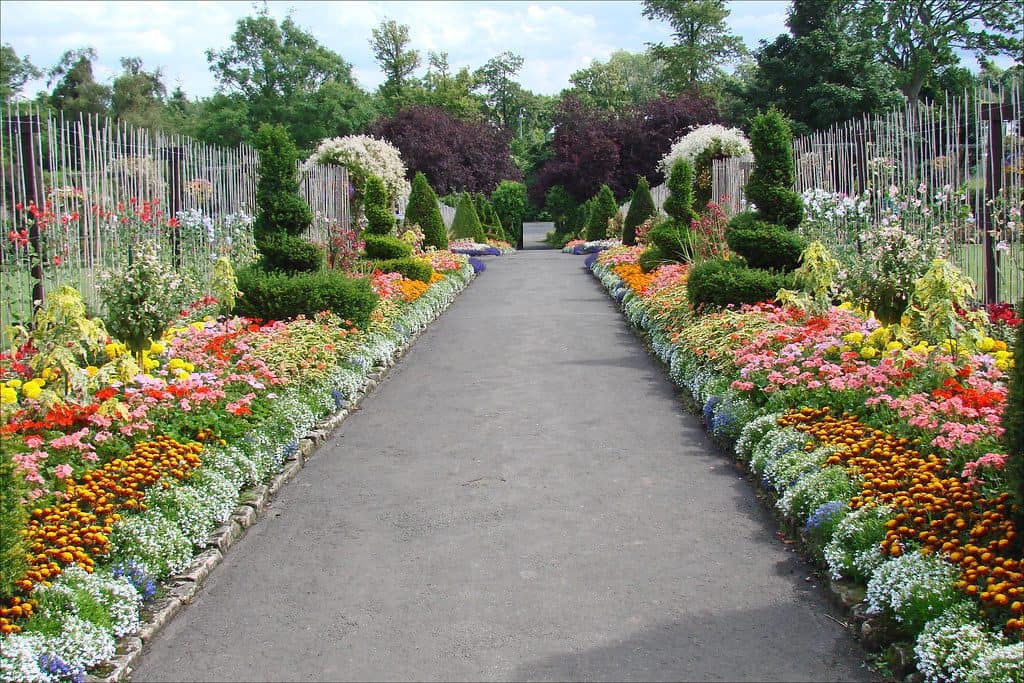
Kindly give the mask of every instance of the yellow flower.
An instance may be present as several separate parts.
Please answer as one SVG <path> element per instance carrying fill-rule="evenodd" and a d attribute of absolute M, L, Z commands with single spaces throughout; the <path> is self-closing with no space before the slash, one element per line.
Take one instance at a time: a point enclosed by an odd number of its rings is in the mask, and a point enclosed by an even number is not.
<path fill-rule="evenodd" d="M 861 357 L 865 359 L 871 359 L 876 357 L 878 353 L 876 348 L 872 346 L 864 346 L 860 351 Z"/>
<path fill-rule="evenodd" d="M 124 344 L 116 343 L 107 343 L 104 348 L 108 359 L 113 360 L 125 354 L 127 350 Z"/>
<path fill-rule="evenodd" d="M 168 363 L 167 368 L 172 371 L 179 370 L 185 367 L 185 361 L 180 358 L 175 357 L 171 359 Z"/>
<path fill-rule="evenodd" d="M 904 347 L 902 343 L 898 341 L 891 341 L 885 346 L 888 351 L 894 352 L 902 350 Z"/>
<path fill-rule="evenodd" d="M 6 386 L 7 386 L 13 389 L 19 389 L 22 385 L 22 381 L 19 379 L 11 379 L 6 382 Z"/>
<path fill-rule="evenodd" d="M 958 350 L 958 345 L 957 340 L 949 338 L 942 343 L 942 347 L 949 353 L 954 353 Z"/>
<path fill-rule="evenodd" d="M 85 368 L 87 376 L 91 378 L 96 376 L 100 370 L 96 366 L 90 365 Z"/>
<path fill-rule="evenodd" d="M 190 323 L 190 326 L 199 331 L 201 331 L 205 329 L 205 323 L 201 321 L 197 321 L 197 322 Z"/>
<path fill-rule="evenodd" d="M 22 392 L 25 397 L 31 399 L 37 399 L 41 393 L 41 384 L 38 383 L 38 378 L 24 384 L 22 388 Z"/>
<path fill-rule="evenodd" d="M 846 334 L 842 340 L 850 344 L 860 344 L 863 340 L 863 335 L 860 331 L 857 331 Z"/>
<path fill-rule="evenodd" d="M 150 354 L 157 355 L 164 353 L 165 347 L 162 343 L 153 341 L 150 345 L 149 350 L 148 350 Z"/>
<path fill-rule="evenodd" d="M 0 404 L 12 404 L 17 402 L 17 394 L 16 390 L 10 387 L 0 388 Z"/>
<path fill-rule="evenodd" d="M 143 366 L 144 370 L 148 371 L 160 366 L 159 360 L 152 359 L 146 356 L 143 360 Z"/>
<path fill-rule="evenodd" d="M 992 351 L 995 347 L 995 341 L 992 337 L 985 336 L 978 342 L 977 347 L 979 351 L 986 352 Z"/>
<path fill-rule="evenodd" d="M 44 380 L 48 380 L 52 379 L 56 376 L 56 372 L 53 368 L 47 367 L 41 371 L 40 377 Z"/>
<path fill-rule="evenodd" d="M 1008 347 L 1006 342 L 1002 340 L 996 340 L 994 343 L 994 350 L 998 352 L 1007 351 Z"/>
<path fill-rule="evenodd" d="M 920 353 L 927 353 L 929 350 L 929 345 L 927 341 L 922 340 L 913 346 L 910 350 Z"/>

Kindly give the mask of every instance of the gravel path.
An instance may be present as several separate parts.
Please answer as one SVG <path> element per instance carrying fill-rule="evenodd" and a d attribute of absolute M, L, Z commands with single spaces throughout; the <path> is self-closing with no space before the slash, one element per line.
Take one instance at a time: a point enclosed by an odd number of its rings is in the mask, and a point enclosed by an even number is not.
<path fill-rule="evenodd" d="M 134 681 L 481 680 L 871 680 L 857 645 L 834 620 L 820 590 L 804 580 L 811 570 L 777 540 L 773 523 L 728 459 L 715 451 L 696 418 L 682 411 L 666 374 L 645 351 L 596 280 L 580 271 L 583 258 L 531 248 L 510 256 L 488 259 L 487 270 L 417 342 L 375 391 L 275 499 L 262 519 L 234 546 L 191 604 L 148 647 L 136 666 Z M 542 224 L 527 225 L 527 247 L 543 236 Z"/>

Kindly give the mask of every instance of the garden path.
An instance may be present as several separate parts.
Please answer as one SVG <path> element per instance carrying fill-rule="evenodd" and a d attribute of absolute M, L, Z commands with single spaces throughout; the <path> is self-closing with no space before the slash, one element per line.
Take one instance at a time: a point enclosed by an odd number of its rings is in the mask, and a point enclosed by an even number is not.
<path fill-rule="evenodd" d="M 805 580 L 811 570 L 775 537 L 775 524 L 727 458 L 718 453 L 695 418 L 681 409 L 663 369 L 647 354 L 596 280 L 580 272 L 582 259 L 550 250 L 531 249 L 487 261 L 487 271 L 463 293 L 277 497 L 260 520 L 215 569 L 192 604 L 168 625 L 140 658 L 133 680 L 787 680 L 870 680 L 857 644 L 831 619 L 821 591 Z M 537 246 L 544 226 L 528 225 L 527 246 Z"/>

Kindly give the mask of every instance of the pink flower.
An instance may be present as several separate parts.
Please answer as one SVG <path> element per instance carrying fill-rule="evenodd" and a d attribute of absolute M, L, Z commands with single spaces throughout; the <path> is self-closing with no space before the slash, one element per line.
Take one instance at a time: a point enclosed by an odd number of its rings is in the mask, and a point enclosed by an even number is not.
<path fill-rule="evenodd" d="M 54 475 L 59 479 L 64 479 L 72 474 L 72 469 L 70 465 L 64 464 L 59 464 L 54 469 Z"/>

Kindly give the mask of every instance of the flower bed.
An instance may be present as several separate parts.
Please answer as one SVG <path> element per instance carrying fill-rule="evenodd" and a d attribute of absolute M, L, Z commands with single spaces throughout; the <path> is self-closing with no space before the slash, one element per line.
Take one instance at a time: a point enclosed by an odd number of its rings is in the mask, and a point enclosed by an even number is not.
<path fill-rule="evenodd" d="M 1024 679 L 1024 562 L 1020 557 L 1003 466 L 1007 457 L 1000 440 L 1007 370 L 1013 366 L 1003 323 L 997 320 L 968 347 L 951 343 L 932 345 L 917 339 L 901 324 L 884 327 L 873 318 L 841 306 L 815 314 L 767 303 L 695 317 L 686 299 L 687 266 L 671 265 L 643 275 L 637 265 L 637 250 L 618 247 L 588 258 L 589 266 L 668 368 L 671 378 L 691 395 L 708 429 L 756 477 L 787 528 L 797 533 L 810 553 L 827 567 L 834 581 L 859 586 L 865 599 L 860 608 L 873 626 L 884 625 L 891 641 L 912 641 L 917 668 L 927 681 L 964 680 L 1002 681 Z"/>
<path fill-rule="evenodd" d="M 604 240 L 587 241 L 581 240 L 571 240 L 563 247 L 562 252 L 576 255 L 591 254 L 599 252 L 616 246 L 620 246 L 621 242 L 616 239 L 606 239 Z"/>
<path fill-rule="evenodd" d="M 478 243 L 468 239 L 450 240 L 449 247 L 449 251 L 469 256 L 499 256 L 505 254 L 516 251 L 505 243 L 498 242 L 485 244 Z"/>
<path fill-rule="evenodd" d="M 0 444 L 11 459 L 0 459 L 0 537 L 4 578 L 0 618 L 0 679 L 15 681 L 72 680 L 113 657 L 117 638 L 138 632 L 143 601 L 158 591 L 156 582 L 180 572 L 210 541 L 212 531 L 231 516 L 242 492 L 278 473 L 319 419 L 349 405 L 376 367 L 387 363 L 417 333 L 444 310 L 476 273 L 466 257 L 440 252 L 428 255 L 436 269 L 447 271 L 429 284 L 376 275 L 385 291 L 366 329 L 358 330 L 327 314 L 285 323 L 234 319 L 181 322 L 141 355 L 142 366 L 119 344 L 107 344 L 108 363 L 32 376 L 29 348 L 2 357 L 3 419 Z M 72 389 L 65 394 L 52 389 L 61 384 Z"/>

